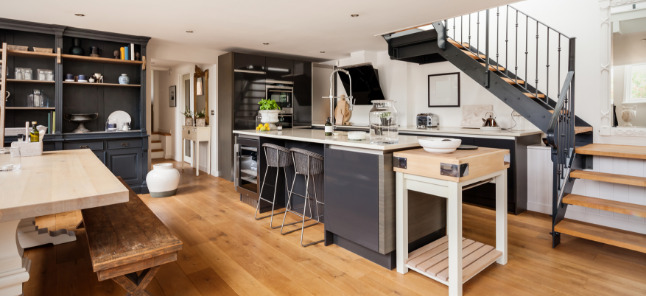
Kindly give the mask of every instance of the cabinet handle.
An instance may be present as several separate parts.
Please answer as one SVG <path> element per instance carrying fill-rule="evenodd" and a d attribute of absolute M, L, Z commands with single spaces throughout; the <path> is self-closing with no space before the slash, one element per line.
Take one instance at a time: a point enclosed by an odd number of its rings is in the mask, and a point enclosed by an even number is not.
<path fill-rule="evenodd" d="M 129 146 L 127 142 L 122 142 L 121 145 L 123 147 L 128 147 Z"/>
<path fill-rule="evenodd" d="M 90 148 L 89 145 L 81 145 L 80 144 L 79 149 L 89 149 Z"/>

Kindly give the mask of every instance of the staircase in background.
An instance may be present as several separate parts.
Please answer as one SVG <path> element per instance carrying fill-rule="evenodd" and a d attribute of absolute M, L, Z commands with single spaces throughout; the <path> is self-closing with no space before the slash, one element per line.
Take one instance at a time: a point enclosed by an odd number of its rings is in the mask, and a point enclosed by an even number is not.
<path fill-rule="evenodd" d="M 161 132 L 152 132 L 150 137 L 151 141 L 150 145 L 151 153 L 151 159 L 165 159 L 166 157 L 167 143 L 171 143 L 170 142 L 171 133 Z"/>
<path fill-rule="evenodd" d="M 584 179 L 646 187 L 646 178 L 592 172 L 593 156 L 616 157 L 635 159 L 646 159 L 646 147 L 593 144 L 593 127 L 575 114 L 575 40 L 520 11 L 510 6 L 505 6 L 481 11 L 416 28 L 383 35 L 387 43 L 391 59 L 421 64 L 449 61 L 545 133 L 552 149 L 553 175 L 552 239 L 554 248 L 560 243 L 560 234 L 562 233 L 646 253 L 646 235 L 621 230 L 593 224 L 564 219 L 568 205 L 585 207 L 646 218 L 646 206 L 571 194 L 575 179 Z"/>

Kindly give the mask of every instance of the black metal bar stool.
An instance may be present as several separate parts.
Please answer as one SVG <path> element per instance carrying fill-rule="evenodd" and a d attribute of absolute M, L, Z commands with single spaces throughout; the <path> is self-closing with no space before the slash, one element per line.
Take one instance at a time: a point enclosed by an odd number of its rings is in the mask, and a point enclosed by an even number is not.
<path fill-rule="evenodd" d="M 274 144 L 266 143 L 262 145 L 265 153 L 266 163 L 266 169 L 263 178 L 259 194 L 258 201 L 254 217 L 257 221 L 258 220 L 270 217 L 270 228 L 275 229 L 280 226 L 273 226 L 273 220 L 277 189 L 278 183 L 278 179 L 280 168 L 283 168 L 285 188 L 288 190 L 287 181 L 286 168 L 292 165 L 292 158 L 288 149 L 284 147 Z M 275 179 L 273 197 L 271 201 L 262 197 L 264 191 L 265 181 L 270 167 L 276 168 L 276 175 Z M 261 200 L 270 203 L 272 206 L 271 214 L 262 217 L 258 217 L 258 212 L 259 214 Z"/>
<path fill-rule="evenodd" d="M 288 192 L 288 200 L 285 209 L 281 230 L 281 234 L 286 234 L 299 230 L 295 229 L 287 232 L 282 232 L 285 225 L 285 218 L 288 211 L 302 217 L 301 228 L 301 235 L 300 244 L 305 247 L 325 241 L 321 240 L 303 244 L 304 229 L 315 225 L 321 222 L 321 216 L 319 209 L 319 205 L 324 205 L 324 202 L 318 199 L 316 191 L 316 184 L 312 177 L 323 174 L 323 157 L 319 154 L 302 149 L 296 148 L 292 148 L 290 151 L 292 155 L 295 172 L 291 188 Z M 305 180 L 305 194 L 294 193 L 294 185 L 298 175 L 302 175 Z M 303 210 L 302 214 L 294 210 L 292 197 L 294 194 L 303 197 L 305 201 L 303 206 Z M 316 210 L 316 222 L 306 226 L 305 222 L 313 219 L 312 203 L 314 203 Z M 310 197 L 309 186 L 311 180 L 314 194 Z M 310 218 L 306 219 L 306 212 L 309 208 Z M 297 224 L 295 222 L 287 225 Z"/>

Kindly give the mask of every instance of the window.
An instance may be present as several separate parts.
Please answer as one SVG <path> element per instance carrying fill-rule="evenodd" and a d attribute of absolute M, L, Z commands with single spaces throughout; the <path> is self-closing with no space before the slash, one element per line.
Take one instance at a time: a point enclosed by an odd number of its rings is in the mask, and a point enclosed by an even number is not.
<path fill-rule="evenodd" d="M 625 90 L 624 102 L 629 103 L 646 103 L 646 64 L 636 64 L 632 65 L 627 65 L 624 78 Z"/>

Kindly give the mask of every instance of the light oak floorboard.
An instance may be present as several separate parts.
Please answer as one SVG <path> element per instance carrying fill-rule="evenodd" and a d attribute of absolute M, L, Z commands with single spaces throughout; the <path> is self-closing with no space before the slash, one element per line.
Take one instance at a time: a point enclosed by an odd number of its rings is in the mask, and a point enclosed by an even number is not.
<path fill-rule="evenodd" d="M 177 195 L 169 198 L 154 198 L 141 194 L 143 200 L 151 209 L 185 244 L 176 262 L 163 265 L 147 289 L 151 295 L 408 295 L 447 295 L 447 287 L 413 271 L 404 275 L 383 268 L 335 245 L 325 247 L 322 243 L 302 249 L 299 243 L 300 231 L 284 236 L 277 230 L 269 230 L 268 219 L 257 221 L 253 219 L 254 209 L 240 202 L 231 182 L 203 174 L 196 177 L 191 169 L 185 169 Z M 503 267 L 495 263 L 464 284 L 464 295 L 646 295 L 646 254 L 644 254 L 564 235 L 560 246 L 551 249 L 550 216 L 528 212 L 517 216 L 509 215 L 509 263 Z M 79 229 L 76 242 L 54 246 L 44 246 L 26 250 L 24 255 L 32 260 L 31 279 L 24 284 L 25 295 L 124 295 L 125 291 L 112 281 L 99 282 L 92 271 L 84 231 Z M 495 244 L 495 211 L 464 204 L 464 237 L 491 245 Z M 81 219 L 79 211 L 37 218 L 37 225 L 51 229 L 74 229 Z M 323 224 L 306 229 L 306 240 L 320 239 L 323 235 Z M 297 217 L 288 214 L 287 222 L 297 221 Z"/>

